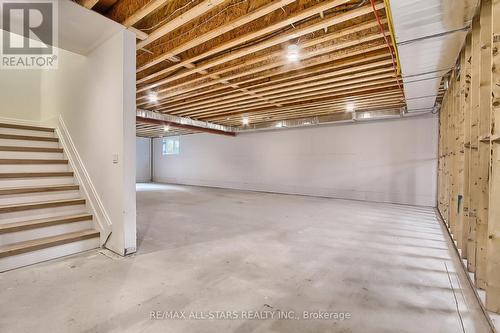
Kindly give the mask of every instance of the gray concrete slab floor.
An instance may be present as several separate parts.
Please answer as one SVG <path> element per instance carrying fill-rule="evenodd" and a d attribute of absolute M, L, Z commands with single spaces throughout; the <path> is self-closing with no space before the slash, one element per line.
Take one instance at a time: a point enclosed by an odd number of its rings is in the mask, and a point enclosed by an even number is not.
<path fill-rule="evenodd" d="M 487 321 L 467 280 L 445 231 L 431 208 L 219 189 L 159 184 L 139 184 L 137 196 L 138 253 L 123 259 L 104 250 L 92 251 L 0 274 L 0 332 L 236 332 L 294 332 L 425 333 L 491 332 Z M 309 320 L 303 316 L 329 313 L 334 318 Z M 167 319 L 168 313 L 182 317 L 182 313 L 189 318 Z M 161 319 L 151 319 L 153 311 Z"/>

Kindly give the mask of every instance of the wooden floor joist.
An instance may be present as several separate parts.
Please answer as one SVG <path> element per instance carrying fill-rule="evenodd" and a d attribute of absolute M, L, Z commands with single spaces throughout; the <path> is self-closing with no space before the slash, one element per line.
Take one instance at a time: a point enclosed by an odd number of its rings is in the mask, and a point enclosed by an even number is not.
<path fill-rule="evenodd" d="M 117 0 L 108 2 L 99 1 L 94 9 L 134 31 L 137 37 L 137 108 L 201 120 L 213 119 L 220 125 L 242 127 L 242 116 L 253 125 L 274 119 L 283 120 L 342 112 L 342 105 L 347 108 L 345 96 L 350 88 L 353 98 L 348 102 L 364 109 L 405 106 L 404 93 L 392 94 L 401 78 L 396 75 L 381 77 L 382 74 L 396 73 L 398 60 L 392 40 L 388 35 L 392 32 L 384 0 L 375 0 L 371 3 L 359 0 L 300 0 L 260 0 L 244 1 L 216 0 L 154 0 L 148 1 Z M 385 89 L 387 94 L 373 101 L 374 105 L 356 99 L 357 93 L 383 93 L 375 88 L 376 82 L 381 90 Z M 154 124 L 143 124 L 135 128 L 140 135 L 163 135 Z M 341 87 L 340 76 L 346 76 L 341 80 L 360 80 L 341 90 L 333 90 Z M 289 48 L 295 45 L 300 52 L 294 61 L 289 56 Z M 196 131 L 176 129 L 178 133 Z M 325 101 L 323 106 L 313 104 Z M 366 78 L 366 86 L 360 81 Z"/>
<path fill-rule="evenodd" d="M 194 19 L 213 9 L 216 5 L 217 6 L 228 0 L 226 0 L 205 0 L 191 9 L 179 16 L 167 22 L 155 30 L 144 40 L 137 43 L 137 49 L 140 49 L 148 45 L 161 37 L 166 35 L 176 29 L 184 23 Z M 161 59 L 157 59 L 147 64 L 147 67 L 143 67 L 143 69 L 153 66 L 158 63 L 162 61 L 166 60 L 183 51 L 178 52 L 171 52 L 162 56 Z"/>
<path fill-rule="evenodd" d="M 204 63 L 195 67 L 172 75 L 165 79 L 160 80 L 139 89 L 138 91 L 144 91 L 188 76 L 214 67 L 228 62 L 280 44 L 285 43 L 293 39 L 309 34 L 327 27 L 342 23 L 362 15 L 365 15 L 371 11 L 370 7 L 365 7 L 341 15 L 335 16 L 328 20 L 323 20 L 299 30 L 293 30 L 292 32 L 275 37 L 251 47 L 237 51 Z M 178 69 L 184 67 L 185 63 L 193 63 L 216 54 L 237 45 L 260 37 L 277 29 L 283 28 L 291 23 L 298 21 L 328 9 L 335 5 L 337 1 L 329 1 L 304 12 L 296 15 L 292 18 L 286 20 L 247 36 L 243 36 L 238 39 L 229 42 L 205 53 L 180 63 L 171 66 L 166 69 L 147 76 L 147 81 L 153 78 Z M 138 71 L 145 69 L 143 65 Z M 383 8 L 383 5 L 379 5 L 378 8 Z M 139 80 L 144 80 L 144 77 Z"/>

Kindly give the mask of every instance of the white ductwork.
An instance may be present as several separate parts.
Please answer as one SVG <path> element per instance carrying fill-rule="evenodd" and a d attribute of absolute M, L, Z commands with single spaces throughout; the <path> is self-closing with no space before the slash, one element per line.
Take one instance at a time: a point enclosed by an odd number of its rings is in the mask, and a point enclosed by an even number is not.
<path fill-rule="evenodd" d="M 200 130 L 206 129 L 219 131 L 226 132 L 235 132 L 235 129 L 231 127 L 203 121 L 200 121 L 188 118 L 151 111 L 138 109 L 136 111 L 136 116 L 139 117 L 164 121 L 181 125 L 186 125 L 200 128 Z"/>
<path fill-rule="evenodd" d="M 442 77 L 453 68 L 465 40 L 467 33 L 471 26 L 474 15 L 479 4 L 479 0 L 390 0 L 395 37 L 398 48 L 408 112 L 418 112 L 433 109 L 435 105 Z"/>

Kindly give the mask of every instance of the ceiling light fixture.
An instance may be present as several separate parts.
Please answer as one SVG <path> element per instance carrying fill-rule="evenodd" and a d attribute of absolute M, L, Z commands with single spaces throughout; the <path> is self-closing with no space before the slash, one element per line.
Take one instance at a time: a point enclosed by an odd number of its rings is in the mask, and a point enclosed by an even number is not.
<path fill-rule="evenodd" d="M 283 127 L 283 123 L 281 122 L 278 123 L 274 126 L 277 128 L 282 128 Z"/>
<path fill-rule="evenodd" d="M 353 103 L 348 103 L 346 106 L 346 111 L 349 112 L 354 112 L 355 110 L 355 104 Z"/>
<path fill-rule="evenodd" d="M 167 125 L 166 124 L 163 128 L 164 132 L 168 132 L 170 129 L 171 128 Z"/>
<path fill-rule="evenodd" d="M 300 60 L 300 50 L 298 45 L 296 44 L 290 44 L 292 45 L 288 45 L 286 57 L 290 62 L 294 62 Z"/>
<path fill-rule="evenodd" d="M 244 117 L 242 120 L 242 124 L 244 125 L 248 125 L 249 123 L 249 118 L 248 117 Z"/>
<path fill-rule="evenodd" d="M 148 98 L 150 102 L 154 103 L 158 101 L 158 95 L 156 93 L 152 92 L 150 94 L 149 92 Z"/>

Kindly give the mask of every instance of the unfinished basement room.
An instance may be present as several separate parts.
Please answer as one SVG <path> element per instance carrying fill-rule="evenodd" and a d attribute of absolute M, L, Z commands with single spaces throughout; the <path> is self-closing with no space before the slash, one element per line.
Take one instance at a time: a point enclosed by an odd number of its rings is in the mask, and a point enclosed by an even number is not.
<path fill-rule="evenodd" d="M 0 311 L 0 333 L 165 333 L 496 333 L 500 325 L 500 0 L 0 0 Z"/>

